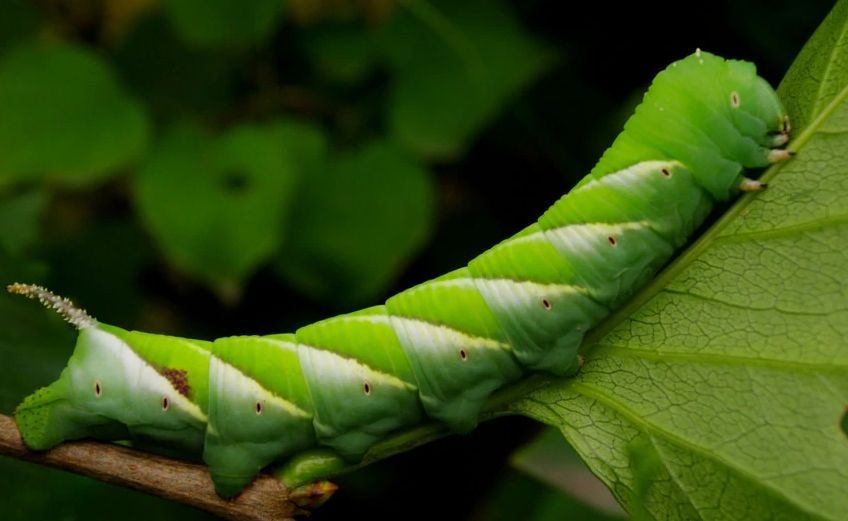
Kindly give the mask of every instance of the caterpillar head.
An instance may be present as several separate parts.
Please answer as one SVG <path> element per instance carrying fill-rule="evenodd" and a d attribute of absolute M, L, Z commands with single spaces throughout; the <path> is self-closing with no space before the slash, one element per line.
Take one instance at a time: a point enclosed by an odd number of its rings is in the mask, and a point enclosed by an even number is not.
<path fill-rule="evenodd" d="M 29 447 L 37 450 L 49 448 L 63 441 L 94 435 L 104 439 L 125 439 L 155 435 L 157 439 L 196 440 L 188 443 L 175 443 L 179 448 L 197 449 L 201 444 L 206 417 L 199 407 L 183 396 L 173 381 L 142 358 L 122 336 L 123 330 L 99 323 L 67 300 L 56 296 L 43 288 L 25 285 L 12 285 L 9 290 L 38 300 L 57 311 L 80 330 L 73 354 L 58 380 L 27 397 L 17 408 L 15 415 L 24 440 Z"/>
<path fill-rule="evenodd" d="M 726 103 L 729 105 L 734 124 L 741 133 L 768 149 L 784 146 L 788 141 L 790 128 L 789 118 L 775 90 L 761 77 L 757 75 L 756 68 L 752 63 L 727 59 L 723 87 L 726 92 Z"/>

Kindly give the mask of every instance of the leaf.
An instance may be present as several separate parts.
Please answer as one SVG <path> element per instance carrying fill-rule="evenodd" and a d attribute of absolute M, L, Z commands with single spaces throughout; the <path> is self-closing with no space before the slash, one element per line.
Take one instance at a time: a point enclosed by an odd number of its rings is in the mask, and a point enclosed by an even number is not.
<path fill-rule="evenodd" d="M 511 457 L 511 466 L 564 493 L 585 505 L 591 505 L 597 517 L 601 513 L 611 518 L 622 518 L 624 514 L 621 508 L 606 488 L 589 470 L 576 453 L 563 438 L 560 431 L 548 428 L 530 443 L 517 450 Z M 528 504 L 527 500 L 521 500 L 516 502 L 523 507 Z"/>
<path fill-rule="evenodd" d="M 432 159 L 447 159 L 459 155 L 476 135 L 496 116 L 513 97 L 540 76 L 553 62 L 553 51 L 523 31 L 516 21 L 516 17 L 504 2 L 488 0 L 453 2 L 446 1 L 406 0 L 387 23 L 380 36 L 380 46 L 395 73 L 394 85 L 389 98 L 388 121 L 393 138 L 417 154 Z"/>
<path fill-rule="evenodd" d="M 231 48 L 240 49 L 260 44 L 270 36 L 281 16 L 285 0 L 255 0 L 248 2 L 236 0 L 165 0 L 164 5 L 166 14 L 177 32 L 187 43 L 200 47 L 217 48 Z"/>
<path fill-rule="evenodd" d="M 105 61 L 91 51 L 79 46 L 55 43 L 51 44 L 28 43 L 10 50 L 0 58 L 0 151 L 0 184 L 14 180 L 34 178 L 49 174 L 66 183 L 78 184 L 103 178 L 139 156 L 147 143 L 148 123 L 143 107 L 125 93 Z"/>
<path fill-rule="evenodd" d="M 487 503 L 478 516 L 472 516 L 472 519 L 484 519 L 490 521 L 510 521 L 518 519 L 525 521 L 615 521 L 621 518 L 596 509 L 568 495 L 562 493 L 528 476 L 515 472 L 511 472 L 506 474 L 495 487 Z"/>
<path fill-rule="evenodd" d="M 375 36 L 363 23 L 337 23 L 335 24 L 325 24 L 307 29 L 303 33 L 302 39 L 306 53 L 319 72 L 331 79 L 341 82 L 354 82 L 361 81 L 374 67 L 378 57 Z"/>
<path fill-rule="evenodd" d="M 843 519 L 848 506 L 848 446 L 839 426 L 848 397 L 848 243 L 848 100 L 848 1 L 839 2 L 797 59 L 779 89 L 796 127 L 791 145 L 799 154 L 791 161 L 767 171 L 768 191 L 741 199 L 687 251 L 626 306 L 598 328 L 586 343 L 588 359 L 575 379 L 554 381 L 515 403 L 510 409 L 557 426 L 625 506 L 640 493 L 632 443 L 654 453 L 659 462 L 657 477 L 646 491 L 644 509 L 655 519 Z"/>
<path fill-rule="evenodd" d="M 222 290 L 238 283 L 275 252 L 282 241 L 285 222 L 299 174 L 292 158 L 291 143 L 286 142 L 278 125 L 240 125 L 216 137 L 190 124 L 181 124 L 170 130 L 152 152 L 136 180 L 135 197 L 141 217 L 171 262 Z"/>
<path fill-rule="evenodd" d="M 38 29 L 40 22 L 37 10 L 30 3 L 25 0 L 6 0 L 3 4 L 3 15 L 0 19 L 0 48 L 16 41 L 32 36 Z"/>
<path fill-rule="evenodd" d="M 434 215 L 434 189 L 428 172 L 419 164 L 396 147 L 386 142 L 376 141 L 356 150 L 332 159 L 324 168 L 317 168 L 305 179 L 290 226 L 291 230 L 276 263 L 279 273 L 293 286 L 310 296 L 344 304 L 364 301 L 375 296 L 391 282 L 416 250 L 421 247 L 429 235 Z"/>
<path fill-rule="evenodd" d="M 171 122 L 178 115 L 197 113 L 208 115 L 223 111 L 232 101 L 235 81 L 233 72 L 237 62 L 233 57 L 213 51 L 192 47 L 183 42 L 162 17 L 146 17 L 136 23 L 115 54 L 115 66 L 130 87 L 148 102 L 151 113 Z"/>
<path fill-rule="evenodd" d="M 39 234 L 39 220 L 45 204 L 45 194 L 39 190 L 30 190 L 19 193 L 0 197 L 0 248 L 13 254 L 18 254 L 34 243 Z"/>

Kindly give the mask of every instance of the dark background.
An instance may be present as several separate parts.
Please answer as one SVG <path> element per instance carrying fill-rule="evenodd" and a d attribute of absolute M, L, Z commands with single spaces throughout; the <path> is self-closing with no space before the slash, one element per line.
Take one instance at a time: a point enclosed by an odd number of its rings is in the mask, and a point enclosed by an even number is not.
<path fill-rule="evenodd" d="M 127 327 L 205 338 L 290 331 L 313 320 L 381 302 L 396 291 L 463 265 L 474 255 L 525 226 L 588 171 L 617 133 L 656 71 L 698 47 L 720 55 L 754 61 L 762 75 L 775 86 L 831 6 L 831 1 L 710 2 L 697 5 L 566 3 L 544 0 L 488 4 L 508 15 L 520 35 L 545 49 L 546 63 L 507 94 L 494 96 L 493 108 L 445 152 L 436 152 L 399 137 L 390 124 L 395 84 L 417 70 L 350 49 L 379 33 L 397 15 L 423 4 L 451 19 L 450 2 L 290 1 L 268 35 L 248 42 L 192 41 L 171 25 L 173 13 L 156 1 L 131 1 L 122 16 L 94 1 L 0 1 L 0 155 L 4 150 L 2 114 L 19 109 L 3 97 L 3 54 L 32 41 L 73 42 L 100 54 L 128 95 L 142 103 L 148 119 L 148 142 L 137 154 L 82 182 L 67 182 L 61 168 L 48 172 L 16 171 L 0 164 L 0 236 L 29 228 L 25 239 L 0 241 L 0 283 L 22 278 L 43 283 L 80 303 L 101 320 Z M 330 156 L 356 153 L 375 138 L 402 157 L 394 163 L 361 161 L 357 176 L 384 168 L 413 169 L 415 174 L 378 198 L 362 196 L 354 190 L 341 195 L 343 204 L 321 199 L 326 186 L 311 187 L 312 171 L 302 173 L 289 203 L 284 237 L 273 251 L 235 275 L 201 273 L 163 244 L 168 234 L 150 223 L 150 218 L 136 182 L 158 153 L 157 144 L 177 122 L 189 120 L 215 135 L 239 125 L 295 116 L 326 136 Z M 542 492 L 508 467 L 509 455 L 539 432 L 541 427 L 519 417 L 491 421 L 467 436 L 444 439 L 339 479 L 341 490 L 312 519 L 435 519 L 590 518 L 601 515 L 571 502 L 555 511 L 537 512 Z M 4 519 L 86 519 L 203 517 L 182 507 L 8 460 L 0 460 L 0 516 Z M 71 332 L 33 306 L 3 297 L 0 301 L 0 407 L 7 414 L 21 397 L 57 375 L 73 344 Z M 449 67 L 428 84 L 429 92 L 442 88 L 453 112 L 471 112 L 468 90 L 451 91 L 456 70 Z M 486 25 L 487 3 L 479 1 L 452 25 L 461 37 L 467 26 Z M 340 26 L 346 31 L 343 49 L 321 54 L 314 45 Z M 457 52 L 449 30 L 432 41 L 449 43 L 432 58 Z M 328 253 L 297 239 L 304 235 L 336 245 Z M 223 176 L 228 190 L 239 191 L 247 179 Z M 488 71 L 493 81 L 511 75 L 508 64 Z M 337 225 L 363 249 L 333 237 Z M 423 180 L 428 196 L 405 193 Z M 406 235 L 391 225 L 396 221 L 420 231 Z M 183 213 L 191 215 L 193 193 L 186 192 Z M 417 52 L 427 54 L 435 44 L 429 41 Z M 392 183 L 375 180 L 371 192 Z M 406 203 L 383 208 L 395 196 Z M 347 268 L 348 256 L 364 259 Z"/>

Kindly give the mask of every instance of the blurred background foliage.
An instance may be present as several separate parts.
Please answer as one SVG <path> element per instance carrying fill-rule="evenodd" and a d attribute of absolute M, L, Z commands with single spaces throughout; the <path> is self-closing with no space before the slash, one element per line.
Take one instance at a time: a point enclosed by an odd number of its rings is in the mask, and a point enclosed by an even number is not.
<path fill-rule="evenodd" d="M 692 9 L 642 3 L 618 7 L 599 2 L 571 6 L 550 0 L 121 0 L 0 0 L 0 282 L 36 281 L 76 300 L 101 320 L 131 328 L 203 338 L 288 331 L 325 316 L 380 302 L 396 290 L 461 266 L 475 254 L 526 225 L 587 172 L 618 131 L 656 71 L 699 46 L 719 54 L 750 59 L 775 84 L 832 2 L 712 2 Z M 516 448 L 539 432 L 539 427 L 519 418 L 493 421 L 466 437 L 451 437 L 341 478 L 342 490 L 314 518 L 563 519 L 616 519 L 623 514 L 556 433 L 549 432 L 510 458 Z M 208 517 L 183 506 L 4 458 L 0 462 L 0 517 L 4 519 L 200 519 Z M 24 395 L 54 379 L 70 354 L 75 336 L 61 321 L 29 302 L 2 295 L 0 299 L 0 412 L 9 413 Z M 649 479 L 652 461 L 639 470 Z"/>

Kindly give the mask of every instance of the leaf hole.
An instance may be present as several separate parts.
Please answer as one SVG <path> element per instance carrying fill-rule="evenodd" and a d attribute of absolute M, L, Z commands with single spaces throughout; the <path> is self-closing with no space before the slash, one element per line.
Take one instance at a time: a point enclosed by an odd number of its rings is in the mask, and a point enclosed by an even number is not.
<path fill-rule="evenodd" d="M 249 178 L 245 173 L 234 170 L 224 172 L 221 182 L 224 189 L 231 194 L 236 195 L 246 192 L 249 187 Z"/>

